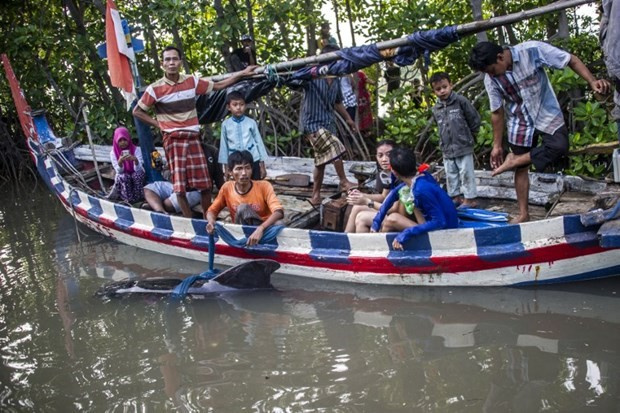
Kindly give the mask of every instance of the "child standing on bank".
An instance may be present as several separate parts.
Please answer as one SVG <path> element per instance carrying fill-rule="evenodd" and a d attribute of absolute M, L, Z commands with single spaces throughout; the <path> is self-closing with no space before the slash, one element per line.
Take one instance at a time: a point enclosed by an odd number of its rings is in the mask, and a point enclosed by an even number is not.
<path fill-rule="evenodd" d="M 230 154 L 236 151 L 247 151 L 251 153 L 253 157 L 252 172 L 251 180 L 260 180 L 266 178 L 266 171 L 264 162 L 268 156 L 261 136 L 256 121 L 245 115 L 246 104 L 244 96 L 239 91 L 233 91 L 227 95 L 227 108 L 232 116 L 225 120 L 222 124 L 218 161 L 222 166 L 226 177 L 230 177 L 230 172 L 228 166 L 228 158 Z"/>
<path fill-rule="evenodd" d="M 447 183 L 447 191 L 450 197 L 459 205 L 471 207 L 476 206 L 477 191 L 474 170 L 473 152 L 474 148 L 474 138 L 480 129 L 480 116 L 469 100 L 463 96 L 454 92 L 449 76 L 446 72 L 438 72 L 431 77 L 430 82 L 433 91 L 438 98 L 436 105 L 431 109 L 439 128 L 440 146 L 442 151 Z"/>

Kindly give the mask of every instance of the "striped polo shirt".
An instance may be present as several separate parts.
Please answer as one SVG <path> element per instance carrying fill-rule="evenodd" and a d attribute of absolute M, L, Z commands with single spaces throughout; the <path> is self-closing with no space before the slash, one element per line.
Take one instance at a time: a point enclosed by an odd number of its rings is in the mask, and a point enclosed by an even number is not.
<path fill-rule="evenodd" d="M 333 78 L 330 85 L 325 78 L 319 78 L 304 83 L 305 95 L 301 115 L 302 125 L 304 133 L 315 133 L 321 128 L 325 128 L 333 133 L 337 133 L 334 115 L 334 104 L 342 102 L 342 96 L 339 78 Z"/>
<path fill-rule="evenodd" d="M 535 41 L 529 41 L 509 48 L 512 56 L 512 70 L 508 70 L 504 74 L 495 76 L 485 75 L 484 82 L 490 101 L 490 108 L 492 112 L 501 108 L 503 101 L 508 119 L 507 126 L 509 143 L 518 146 L 531 147 L 535 130 L 549 134 L 553 134 L 557 129 L 564 125 L 563 115 L 559 104 L 546 73 L 544 67 L 561 69 L 567 66 L 571 57 L 569 53 L 543 42 Z"/>
<path fill-rule="evenodd" d="M 200 128 L 197 115 L 196 104 L 196 96 L 208 94 L 213 88 L 213 82 L 191 75 L 179 74 L 179 80 L 175 82 L 165 77 L 148 86 L 138 103 L 139 107 L 146 111 L 153 106 L 161 131 L 168 133 L 181 130 L 195 132 L 199 132 Z"/>

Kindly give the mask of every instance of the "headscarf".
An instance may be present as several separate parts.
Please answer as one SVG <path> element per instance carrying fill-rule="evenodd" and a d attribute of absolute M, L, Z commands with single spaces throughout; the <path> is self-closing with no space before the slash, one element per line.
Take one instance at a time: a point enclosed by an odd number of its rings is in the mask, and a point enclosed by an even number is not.
<path fill-rule="evenodd" d="M 119 143 L 120 139 L 124 139 L 128 142 L 128 146 L 123 150 L 128 150 L 131 155 L 135 156 L 136 147 L 133 143 L 129 132 L 127 128 L 123 127 L 119 127 L 114 130 L 113 146 L 113 150 L 115 155 L 117 159 L 120 159 L 121 155 L 123 149 L 120 148 Z M 125 173 L 132 174 L 134 171 L 134 161 L 129 160 L 123 162 L 122 168 Z"/>

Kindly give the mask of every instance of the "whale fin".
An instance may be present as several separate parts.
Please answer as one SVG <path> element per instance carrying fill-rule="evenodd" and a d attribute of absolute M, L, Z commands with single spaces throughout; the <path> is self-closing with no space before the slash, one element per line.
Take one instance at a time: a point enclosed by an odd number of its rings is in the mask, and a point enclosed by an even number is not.
<path fill-rule="evenodd" d="M 271 284 L 271 274 L 279 268 L 280 264 L 275 261 L 266 259 L 256 259 L 228 268 L 211 280 L 197 280 L 189 290 L 189 294 L 206 294 L 218 292 L 217 283 L 225 289 L 220 288 L 220 290 L 230 291 L 230 289 L 246 290 L 253 289 L 265 289 L 274 288 Z M 149 279 L 117 281 L 103 286 L 94 294 L 100 297 L 120 297 L 133 294 L 160 294 L 164 295 L 171 294 L 176 286 L 180 284 L 183 280 L 175 278 L 153 278 Z M 215 281 L 217 284 L 210 284 Z"/>
<path fill-rule="evenodd" d="M 250 289 L 273 288 L 271 284 L 271 274 L 277 270 L 281 265 L 275 261 L 266 259 L 256 259 L 225 270 L 214 278 L 212 280 L 222 285 L 233 288 L 240 289 Z"/>

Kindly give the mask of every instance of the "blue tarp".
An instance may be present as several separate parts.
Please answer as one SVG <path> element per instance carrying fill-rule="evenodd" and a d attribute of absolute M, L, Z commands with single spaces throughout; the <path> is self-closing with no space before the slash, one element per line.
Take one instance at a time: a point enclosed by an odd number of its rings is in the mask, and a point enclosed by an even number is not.
<path fill-rule="evenodd" d="M 424 55 L 428 63 L 431 52 L 441 49 L 459 40 L 456 26 L 449 26 L 445 28 L 416 32 L 408 36 L 409 45 L 398 47 L 394 56 L 382 55 L 376 44 L 347 48 L 334 52 L 342 59 L 320 66 L 315 66 L 299 69 L 292 75 L 292 79 L 303 80 L 309 80 L 321 76 L 331 75 L 336 76 L 352 73 L 378 62 L 391 59 L 399 66 L 412 65 L 420 56 Z"/>
<path fill-rule="evenodd" d="M 236 84 L 227 90 L 222 90 L 198 97 L 197 107 L 200 124 L 207 124 L 221 120 L 227 116 L 226 103 L 226 93 L 236 90 L 244 94 L 246 102 L 251 102 L 268 93 L 275 87 L 285 85 L 294 88 L 304 81 L 327 75 L 338 76 L 355 72 L 378 62 L 391 59 L 400 66 L 412 65 L 421 55 L 429 62 L 431 52 L 441 49 L 459 40 L 455 25 L 444 28 L 417 32 L 407 36 L 410 44 L 398 47 L 395 54 L 381 53 L 375 44 L 346 48 L 336 52 L 341 59 L 327 64 L 307 67 L 295 71 L 290 77 L 284 78 L 275 75 L 263 80 L 245 80 Z"/>

